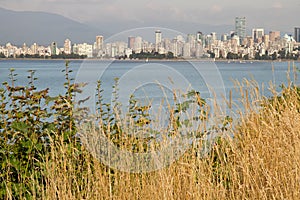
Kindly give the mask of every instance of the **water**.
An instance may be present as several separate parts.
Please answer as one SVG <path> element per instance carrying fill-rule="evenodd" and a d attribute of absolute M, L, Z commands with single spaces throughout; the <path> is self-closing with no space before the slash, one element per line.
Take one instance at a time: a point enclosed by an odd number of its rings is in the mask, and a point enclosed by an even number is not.
<path fill-rule="evenodd" d="M 300 62 L 247 62 L 243 63 L 237 62 L 233 62 L 187 61 L 151 61 L 147 62 L 143 61 L 99 61 L 91 60 L 87 61 L 77 60 L 70 62 L 70 67 L 73 71 L 70 75 L 77 81 L 83 81 L 91 83 L 87 87 L 83 95 L 93 97 L 95 94 L 95 84 L 99 78 L 102 82 L 102 87 L 104 90 L 104 99 L 109 102 L 113 99 L 112 94 L 114 82 L 114 78 L 120 78 L 119 92 L 120 100 L 124 102 L 128 100 L 130 94 L 133 94 L 147 104 L 148 100 L 157 105 L 161 103 L 161 97 L 166 96 L 165 100 L 171 102 L 173 98 L 172 92 L 176 89 L 180 89 L 182 93 L 192 89 L 200 92 L 202 97 L 206 99 L 210 99 L 214 98 L 213 90 L 217 97 L 228 96 L 230 90 L 233 90 L 233 102 L 238 102 L 240 95 L 234 91 L 234 85 L 233 80 L 254 79 L 262 89 L 263 84 L 266 89 L 261 93 L 266 96 L 271 96 L 271 92 L 267 89 L 270 82 L 274 83 L 278 89 L 281 84 L 287 84 L 287 75 L 290 68 L 289 76 L 293 78 L 293 66 L 299 67 Z M 39 79 L 34 84 L 40 89 L 50 88 L 50 95 L 52 96 L 64 93 L 64 77 L 65 61 L 61 60 L 0 60 L 0 82 L 9 81 L 8 76 L 10 68 L 14 68 L 17 75 L 16 85 L 26 85 L 28 82 L 27 76 L 29 75 L 28 70 L 36 70 L 35 76 Z"/>

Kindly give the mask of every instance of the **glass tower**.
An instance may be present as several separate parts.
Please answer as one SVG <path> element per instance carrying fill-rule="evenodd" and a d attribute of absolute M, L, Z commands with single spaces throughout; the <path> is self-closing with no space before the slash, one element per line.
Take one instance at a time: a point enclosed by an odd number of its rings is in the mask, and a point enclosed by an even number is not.
<path fill-rule="evenodd" d="M 239 37 L 240 41 L 241 44 L 243 40 L 245 37 L 246 39 L 246 18 L 244 17 L 236 17 L 235 20 L 235 34 Z"/>
<path fill-rule="evenodd" d="M 300 27 L 295 27 L 294 38 L 296 41 L 296 42 L 300 42 Z"/>

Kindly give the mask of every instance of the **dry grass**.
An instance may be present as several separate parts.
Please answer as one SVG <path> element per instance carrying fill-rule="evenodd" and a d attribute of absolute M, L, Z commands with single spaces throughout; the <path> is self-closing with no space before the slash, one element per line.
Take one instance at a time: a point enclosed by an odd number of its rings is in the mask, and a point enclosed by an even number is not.
<path fill-rule="evenodd" d="M 295 88 L 290 87 L 285 90 L 286 98 L 278 98 L 271 102 L 264 101 L 264 107 L 259 112 L 252 107 L 260 97 L 256 87 L 244 95 L 245 115 L 240 116 L 239 123 L 233 130 L 234 138 L 221 138 L 214 147 L 210 155 L 201 158 L 197 153 L 202 144 L 198 142 L 177 161 L 170 166 L 158 171 L 146 173 L 129 173 L 111 170 L 104 166 L 84 149 L 80 152 L 60 142 L 53 144 L 49 159 L 45 161 L 46 179 L 43 198 L 50 199 L 179 199 L 300 199 L 300 107 L 299 94 Z"/>

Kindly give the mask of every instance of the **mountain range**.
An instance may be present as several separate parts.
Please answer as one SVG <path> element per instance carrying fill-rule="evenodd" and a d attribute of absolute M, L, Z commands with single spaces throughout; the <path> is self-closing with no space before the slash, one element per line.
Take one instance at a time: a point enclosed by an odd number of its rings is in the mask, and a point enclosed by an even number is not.
<path fill-rule="evenodd" d="M 91 42 L 95 40 L 95 36 L 103 33 L 103 31 L 89 25 L 84 24 L 67 18 L 60 15 L 43 12 L 17 11 L 13 11 L 1 8 L 0 9 L 0 29 L 0 44 L 4 44 L 10 42 L 16 45 L 20 45 L 24 43 L 31 44 L 35 42 L 42 45 L 47 45 L 54 41 L 60 44 L 63 44 L 64 39 L 68 38 L 72 41 L 77 42 Z"/>
<path fill-rule="evenodd" d="M 134 21 L 122 21 L 122 18 L 119 22 L 105 21 L 97 21 L 85 23 L 81 23 L 63 16 L 46 12 L 26 11 L 14 11 L 0 8 L 0 33 L 0 45 L 5 45 L 8 41 L 15 45 L 21 45 L 25 43 L 29 45 L 35 42 L 41 45 L 48 45 L 53 41 L 57 42 L 61 47 L 65 39 L 68 38 L 75 43 L 79 43 L 83 42 L 94 43 L 96 35 L 102 35 L 106 38 L 116 33 L 133 28 L 154 26 L 165 27 L 185 33 L 196 33 L 197 31 L 201 31 L 205 33 L 215 32 L 220 33 L 227 33 L 233 29 L 233 25 L 221 25 L 217 26 L 193 23 L 186 23 L 178 22 L 172 23 L 172 27 L 168 22 L 159 21 L 161 22 L 141 23 Z M 154 39 L 154 33 L 150 33 L 144 38 L 150 41 Z"/>

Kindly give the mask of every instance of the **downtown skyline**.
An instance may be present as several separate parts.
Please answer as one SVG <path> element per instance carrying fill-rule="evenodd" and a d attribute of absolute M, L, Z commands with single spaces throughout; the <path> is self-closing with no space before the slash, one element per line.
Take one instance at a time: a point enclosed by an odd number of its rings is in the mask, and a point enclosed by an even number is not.
<path fill-rule="evenodd" d="M 115 58 L 134 58 L 135 54 L 146 53 L 156 53 L 163 55 L 186 59 L 195 58 L 204 58 L 251 59 L 276 59 L 281 58 L 298 59 L 300 52 L 300 27 L 294 27 L 294 35 L 288 34 L 281 35 L 280 31 L 275 31 L 265 32 L 264 28 L 252 28 L 252 35 L 245 34 L 246 21 L 246 17 L 235 17 L 235 30 L 228 33 L 221 34 L 214 32 L 207 34 L 200 31 L 182 36 L 179 32 L 173 32 L 176 36 L 172 38 L 165 37 L 164 34 L 170 29 L 157 30 L 143 29 L 144 32 L 152 34 L 154 38 L 154 42 L 150 42 L 144 39 L 142 35 L 134 35 L 129 32 L 123 32 L 123 37 L 127 37 L 127 41 L 117 40 L 121 37 L 116 36 L 106 40 L 103 35 L 96 35 L 94 42 L 90 44 L 86 42 L 82 43 L 73 43 L 68 37 L 62 45 L 54 41 L 49 46 L 44 46 L 34 43 L 30 46 L 24 43 L 21 47 L 16 46 L 9 42 L 4 46 L 0 46 L 0 53 L 2 58 L 50 58 L 59 58 L 60 55 L 77 55 L 89 58 L 104 58 L 108 59 Z"/>

